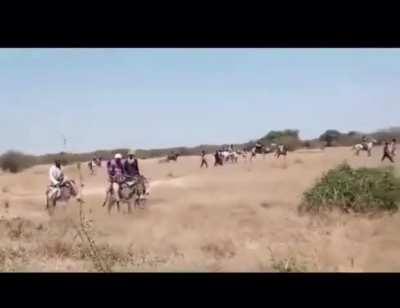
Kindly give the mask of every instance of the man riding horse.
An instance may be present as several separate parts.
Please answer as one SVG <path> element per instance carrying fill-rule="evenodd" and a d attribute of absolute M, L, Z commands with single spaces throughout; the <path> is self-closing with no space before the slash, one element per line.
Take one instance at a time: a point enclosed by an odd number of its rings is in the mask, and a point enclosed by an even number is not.
<path fill-rule="evenodd" d="M 134 151 L 132 149 L 128 154 L 128 158 L 122 163 L 122 155 L 118 154 L 116 155 L 114 160 L 109 162 L 109 167 L 108 169 L 111 186 L 107 190 L 106 199 L 103 204 L 104 207 L 108 200 L 109 202 L 109 212 L 110 212 L 112 205 L 115 202 L 119 211 L 121 199 L 122 197 L 122 202 L 128 203 L 128 210 L 131 211 L 131 204 L 132 198 L 136 197 L 136 205 L 140 200 L 141 196 L 148 194 L 148 190 L 146 186 L 147 181 L 140 173 L 137 159 Z"/>
<path fill-rule="evenodd" d="M 61 166 L 61 162 L 58 158 L 54 163 L 49 170 L 49 176 L 50 184 L 47 189 L 46 194 L 47 199 L 46 206 L 49 210 L 49 201 L 54 209 L 57 199 L 63 199 L 62 196 L 65 200 L 62 201 L 67 201 L 72 196 L 76 197 L 77 201 L 82 201 L 78 193 L 78 189 L 77 189 L 73 180 L 70 180 L 65 176 Z M 62 189 L 67 189 L 67 194 L 63 196 L 62 193 Z"/>
<path fill-rule="evenodd" d="M 107 193 L 112 192 L 114 193 L 117 204 L 118 206 L 120 200 L 119 195 L 120 185 L 125 181 L 124 174 L 124 166 L 122 162 L 122 154 L 118 153 L 114 155 L 114 159 L 110 160 L 107 164 L 107 168 L 109 180 L 109 185 L 107 189 Z"/>
<path fill-rule="evenodd" d="M 139 170 L 138 161 L 136 157 L 135 151 L 131 150 L 128 153 L 128 159 L 124 162 L 123 167 L 123 173 L 127 181 L 127 184 L 131 186 L 135 184 L 141 175 Z"/>

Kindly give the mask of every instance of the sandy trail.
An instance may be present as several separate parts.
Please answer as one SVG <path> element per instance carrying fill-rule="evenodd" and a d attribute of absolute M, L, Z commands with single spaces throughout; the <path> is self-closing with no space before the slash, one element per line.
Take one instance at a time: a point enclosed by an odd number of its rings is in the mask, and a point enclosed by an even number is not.
<path fill-rule="evenodd" d="M 400 271 L 400 214 L 372 219 L 336 214 L 321 217 L 299 216 L 297 210 L 302 194 L 325 171 L 346 159 L 352 166 L 378 166 L 381 150 L 376 148 L 372 158 L 362 155 L 356 159 L 349 148 L 329 148 L 324 151 L 301 151 L 289 154 L 287 158 L 278 160 L 269 155 L 265 159 L 259 157 L 251 163 L 242 160 L 238 163 L 215 168 L 211 166 L 212 156 L 207 157 L 211 168 L 199 169 L 200 157 L 180 157 L 177 163 L 159 164 L 157 159 L 140 161 L 141 169 L 150 180 L 151 193 L 146 210 L 137 210 L 131 215 L 114 212 L 109 217 L 101 206 L 105 189 L 105 169 L 98 170 L 96 176 L 89 176 L 88 170 L 83 169 L 85 207 L 97 231 L 96 240 L 100 245 L 107 244 L 121 252 L 129 249 L 147 256 L 147 261 L 134 265 L 115 264 L 112 270 L 131 271 L 274 271 L 271 252 L 276 260 L 284 260 L 289 257 L 295 257 L 298 264 L 302 264 L 311 271 Z M 47 166 L 39 166 L 16 175 L 1 174 L 0 179 L 0 188 L 5 188 L 0 198 L 9 202 L 9 208 L 0 207 L 0 215 L 5 219 L 20 217 L 34 225 L 45 224 L 44 230 L 34 231 L 29 239 L 10 240 L 6 232 L 2 234 L 1 247 L 41 247 L 57 239 L 69 245 L 71 241 L 68 224 L 59 222 L 60 226 L 50 220 L 43 208 L 43 190 L 47 183 Z M 75 270 L 82 271 L 91 270 L 90 262 L 70 257 L 48 257 L 44 262 L 39 249 L 38 257 L 25 264 L 21 270 Z M 75 218 L 78 206 L 72 202 L 65 211 L 59 211 L 63 217 Z M 67 176 L 77 179 L 78 173 L 73 165 L 66 169 Z"/>

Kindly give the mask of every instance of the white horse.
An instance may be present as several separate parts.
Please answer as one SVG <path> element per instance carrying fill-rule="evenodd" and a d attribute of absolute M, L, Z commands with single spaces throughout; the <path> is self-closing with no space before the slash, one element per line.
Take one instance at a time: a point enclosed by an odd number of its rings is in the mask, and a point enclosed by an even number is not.
<path fill-rule="evenodd" d="M 224 162 L 229 162 L 236 163 L 238 161 L 238 157 L 239 155 L 235 152 L 225 151 L 221 151 L 223 152 L 220 152 L 221 157 Z"/>
<path fill-rule="evenodd" d="M 354 150 L 356 156 L 359 156 L 360 151 L 365 151 L 367 152 L 369 157 L 371 156 L 373 147 L 373 146 L 378 142 L 374 139 L 367 143 L 366 142 L 366 147 L 362 144 L 357 144 L 352 147 L 352 150 Z"/>

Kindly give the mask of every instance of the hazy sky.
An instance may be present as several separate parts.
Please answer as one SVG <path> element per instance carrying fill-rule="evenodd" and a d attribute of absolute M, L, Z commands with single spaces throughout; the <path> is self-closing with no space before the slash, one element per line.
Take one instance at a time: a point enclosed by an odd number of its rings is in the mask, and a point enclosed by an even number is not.
<path fill-rule="evenodd" d="M 327 129 L 370 131 L 400 124 L 400 49 L 0 49 L 0 153 L 11 148 L 36 154 L 63 151 L 62 134 L 67 138 L 67 151 L 85 151 L 118 147 L 145 148 L 242 142 L 263 136 L 270 130 L 298 128 L 302 138 L 314 138 Z"/>

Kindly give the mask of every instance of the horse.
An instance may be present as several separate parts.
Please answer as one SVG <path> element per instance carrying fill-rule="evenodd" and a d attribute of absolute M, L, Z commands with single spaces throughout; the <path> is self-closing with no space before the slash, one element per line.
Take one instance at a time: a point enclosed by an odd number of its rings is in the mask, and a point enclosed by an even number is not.
<path fill-rule="evenodd" d="M 356 156 L 359 156 L 360 151 L 365 151 L 368 153 L 368 157 L 371 157 L 372 153 L 372 150 L 375 143 L 376 145 L 377 141 L 374 139 L 367 143 L 366 142 L 366 146 L 362 144 L 357 144 L 352 147 L 352 150 L 354 150 Z"/>
<path fill-rule="evenodd" d="M 267 154 L 271 152 L 271 148 L 263 146 L 256 146 L 251 149 L 251 153 L 250 160 L 257 157 L 255 156 L 258 154 L 262 154 L 264 159 L 265 159 L 266 155 Z"/>
<path fill-rule="evenodd" d="M 237 152 L 233 151 L 224 151 L 220 152 L 221 157 L 224 162 L 226 162 L 237 163 L 238 161 L 239 154 Z"/>
<path fill-rule="evenodd" d="M 180 155 L 181 154 L 175 153 L 171 154 L 170 153 L 167 157 L 167 162 L 172 161 L 176 162 L 178 158 Z"/>
<path fill-rule="evenodd" d="M 215 162 L 214 163 L 214 167 L 219 166 L 223 166 L 224 160 L 223 156 L 222 156 L 221 152 L 217 151 L 214 155 Z"/>
<path fill-rule="evenodd" d="M 275 157 L 278 159 L 281 156 L 285 156 L 285 157 L 287 156 L 287 152 L 288 150 L 286 146 L 284 145 L 278 145 L 275 153 Z"/>
<path fill-rule="evenodd" d="M 79 198 L 80 192 L 74 180 L 66 180 L 61 184 L 60 188 L 60 192 L 57 197 L 57 194 L 53 194 L 53 196 L 49 197 L 50 192 L 52 191 L 52 187 L 50 185 L 47 189 L 45 194 L 46 198 L 46 210 L 49 210 L 48 211 L 51 216 L 54 212 L 57 203 L 59 202 L 68 203 L 71 197 L 76 197 L 76 199 L 80 202 L 84 202 Z"/>
<path fill-rule="evenodd" d="M 132 202 L 135 208 L 137 207 L 144 208 L 144 204 L 146 200 L 143 196 L 148 195 L 148 189 L 146 189 L 147 183 L 148 185 L 148 180 L 143 176 L 139 176 L 134 182 L 129 181 L 125 181 L 120 185 L 119 194 L 120 199 L 120 203 L 126 203 L 128 207 L 128 213 L 132 213 Z M 108 203 L 108 214 L 111 214 L 111 210 L 114 205 L 117 204 L 117 209 L 120 213 L 120 204 L 116 202 L 115 194 L 111 191 L 107 191 L 105 199 L 102 206 L 104 207 Z"/>

